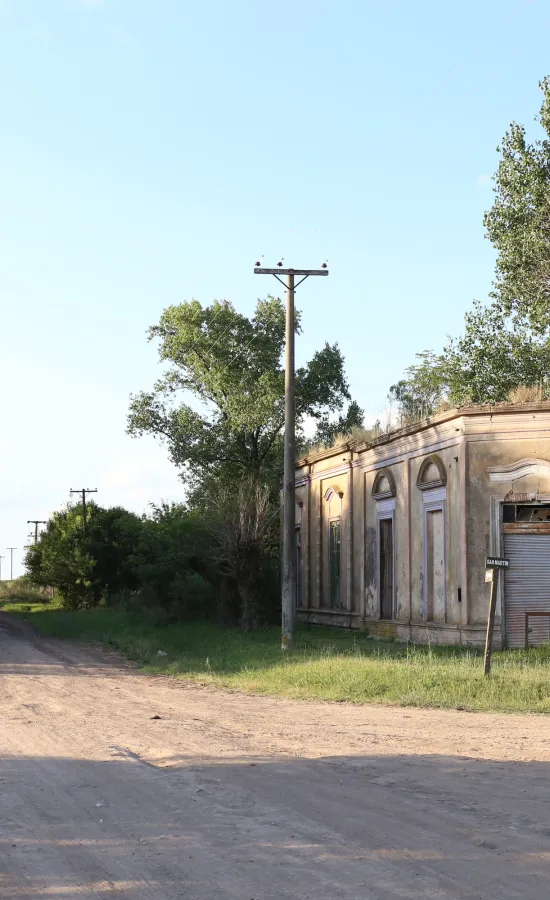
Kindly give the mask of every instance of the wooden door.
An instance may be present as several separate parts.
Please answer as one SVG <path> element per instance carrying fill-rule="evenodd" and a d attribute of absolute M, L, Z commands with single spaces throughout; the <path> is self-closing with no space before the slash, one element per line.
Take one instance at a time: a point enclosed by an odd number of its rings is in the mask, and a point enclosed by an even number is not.
<path fill-rule="evenodd" d="M 393 619 L 394 615 L 393 607 L 394 583 L 393 523 L 393 519 L 381 519 L 379 523 L 380 533 L 380 558 L 379 562 L 380 580 L 380 619 Z"/>
<path fill-rule="evenodd" d="M 443 510 L 433 510 L 426 513 L 427 569 L 427 621 L 440 622 L 445 622 L 445 567 Z"/>

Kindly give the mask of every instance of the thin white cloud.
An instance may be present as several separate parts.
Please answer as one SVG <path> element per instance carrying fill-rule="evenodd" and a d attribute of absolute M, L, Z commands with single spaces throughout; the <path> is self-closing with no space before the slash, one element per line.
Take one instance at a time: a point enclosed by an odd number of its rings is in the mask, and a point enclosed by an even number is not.
<path fill-rule="evenodd" d="M 484 188 L 490 186 L 492 180 L 492 176 L 488 175 L 479 175 L 476 180 L 477 186 Z"/>

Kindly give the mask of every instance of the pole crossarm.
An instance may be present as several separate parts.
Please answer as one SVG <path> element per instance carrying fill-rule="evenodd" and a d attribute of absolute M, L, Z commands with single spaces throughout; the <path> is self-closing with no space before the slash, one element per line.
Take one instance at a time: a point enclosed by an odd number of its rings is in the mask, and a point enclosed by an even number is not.
<path fill-rule="evenodd" d="M 41 524 L 47 525 L 47 521 L 43 520 L 27 520 L 27 524 L 32 524 L 35 526 L 34 537 L 34 542 L 37 543 L 38 541 L 38 529 Z"/>
<path fill-rule="evenodd" d="M 272 268 L 254 267 L 254 274 L 288 275 L 292 274 L 295 276 L 307 276 L 311 275 L 320 276 L 327 276 L 329 273 L 328 269 L 318 269 L 304 270 L 288 268 Z"/>

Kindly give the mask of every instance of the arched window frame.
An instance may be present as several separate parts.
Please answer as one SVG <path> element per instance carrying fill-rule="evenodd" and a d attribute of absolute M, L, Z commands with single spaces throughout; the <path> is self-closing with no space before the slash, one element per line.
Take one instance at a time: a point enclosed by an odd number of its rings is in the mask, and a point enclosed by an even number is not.
<path fill-rule="evenodd" d="M 372 491 L 373 498 L 377 500 L 383 500 L 392 498 L 396 496 L 396 483 L 391 469 L 387 468 L 383 468 L 378 471 L 374 480 Z M 389 491 L 381 491 L 380 488 L 381 483 L 384 478 L 387 479 L 389 486 Z"/>
<path fill-rule="evenodd" d="M 447 480 L 446 467 L 438 455 L 432 454 L 424 459 L 420 467 L 417 479 L 417 486 L 421 491 L 434 489 L 446 486 Z M 426 474 L 432 465 L 438 470 L 439 478 L 435 480 L 426 481 Z"/>

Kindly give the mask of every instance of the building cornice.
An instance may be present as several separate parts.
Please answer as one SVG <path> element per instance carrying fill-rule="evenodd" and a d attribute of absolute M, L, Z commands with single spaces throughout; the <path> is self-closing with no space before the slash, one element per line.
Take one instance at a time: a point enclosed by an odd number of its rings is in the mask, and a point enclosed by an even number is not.
<path fill-rule="evenodd" d="M 502 417 L 507 417 L 509 427 L 525 425 L 529 416 L 534 417 L 543 413 L 542 419 L 546 419 L 550 429 L 550 400 L 532 403 L 479 405 L 451 409 L 417 423 L 383 434 L 371 441 L 357 441 L 352 439 L 329 448 L 305 455 L 297 461 L 297 468 L 319 462 L 344 453 L 351 453 L 356 456 L 371 451 L 376 451 L 374 455 L 381 459 L 386 455 L 382 449 L 395 444 L 394 455 L 407 454 L 414 450 L 433 445 L 446 434 L 448 440 L 452 432 L 452 423 L 462 419 L 460 427 L 455 424 L 454 431 L 469 434 L 488 432 L 498 424 L 503 425 Z M 433 428 L 437 435 L 426 439 L 423 434 Z M 473 423 L 476 418 L 480 419 L 479 423 Z M 355 458 L 354 466 L 360 464 Z M 376 453 L 379 448 L 382 452 Z"/>

